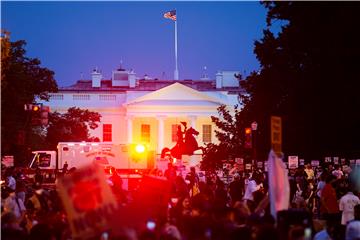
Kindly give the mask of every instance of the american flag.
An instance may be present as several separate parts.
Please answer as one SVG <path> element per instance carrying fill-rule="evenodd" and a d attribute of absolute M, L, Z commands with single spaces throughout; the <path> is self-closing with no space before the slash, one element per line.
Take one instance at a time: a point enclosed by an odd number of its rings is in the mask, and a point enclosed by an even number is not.
<path fill-rule="evenodd" d="M 172 11 L 167 12 L 164 14 L 164 18 L 170 19 L 174 21 L 176 21 L 176 10 L 172 10 Z"/>

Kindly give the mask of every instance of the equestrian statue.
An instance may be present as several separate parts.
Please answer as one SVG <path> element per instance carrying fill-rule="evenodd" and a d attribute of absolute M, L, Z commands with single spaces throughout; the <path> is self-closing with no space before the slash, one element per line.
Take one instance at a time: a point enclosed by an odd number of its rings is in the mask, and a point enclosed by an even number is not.
<path fill-rule="evenodd" d="M 187 130 L 187 123 L 185 122 L 181 122 L 181 123 L 184 127 L 184 131 L 182 131 L 181 126 L 181 125 L 178 126 L 177 133 L 177 141 L 176 145 L 172 148 L 170 149 L 166 147 L 162 150 L 161 154 L 161 158 L 163 158 L 168 154 L 170 154 L 173 158 L 180 159 L 181 159 L 182 155 L 193 155 L 195 151 L 199 149 L 203 149 L 203 147 L 199 147 L 194 135 L 198 136 L 199 132 L 195 130 L 195 129 L 191 127 Z"/>

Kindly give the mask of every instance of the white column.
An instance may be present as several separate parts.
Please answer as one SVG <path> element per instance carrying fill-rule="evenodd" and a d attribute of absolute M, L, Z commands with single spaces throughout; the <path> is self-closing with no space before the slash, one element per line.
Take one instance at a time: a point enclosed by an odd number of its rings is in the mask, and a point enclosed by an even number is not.
<path fill-rule="evenodd" d="M 162 153 L 161 152 L 164 147 L 164 122 L 165 116 L 157 116 L 158 124 L 158 137 L 157 135 L 158 142 L 157 147 L 158 153 Z"/>
<path fill-rule="evenodd" d="M 197 116 L 188 116 L 188 117 L 190 121 L 190 126 L 196 130 L 198 130 L 196 128 L 196 124 Z"/>
<path fill-rule="evenodd" d="M 126 116 L 127 124 L 127 139 L 128 143 L 132 143 L 133 139 L 132 137 L 133 135 L 133 123 L 132 125 L 133 116 L 129 115 L 130 116 Z"/>

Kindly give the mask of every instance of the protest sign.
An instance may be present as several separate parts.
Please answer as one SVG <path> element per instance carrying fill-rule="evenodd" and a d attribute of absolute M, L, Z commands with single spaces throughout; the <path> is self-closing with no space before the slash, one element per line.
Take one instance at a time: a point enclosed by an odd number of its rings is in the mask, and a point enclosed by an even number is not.
<path fill-rule="evenodd" d="M 266 160 L 264 163 L 264 171 L 267 172 L 268 172 L 268 163 Z"/>
<path fill-rule="evenodd" d="M 333 163 L 335 164 L 339 164 L 339 157 L 333 157 Z"/>
<path fill-rule="evenodd" d="M 57 187 L 65 209 L 70 227 L 73 234 L 72 237 L 75 239 L 84 239 L 95 238 L 101 235 L 104 231 L 108 230 L 111 223 L 109 220 L 117 209 L 117 205 L 115 197 L 106 181 L 105 174 L 102 168 L 94 164 L 77 170 L 70 175 L 59 178 Z"/>
<path fill-rule="evenodd" d="M 235 158 L 235 162 L 239 164 L 244 164 L 244 159 L 242 158 Z"/>
<path fill-rule="evenodd" d="M 298 156 L 288 156 L 288 163 L 289 169 L 294 169 L 298 168 Z"/>
<path fill-rule="evenodd" d="M 311 166 L 316 167 L 320 165 L 320 161 L 318 160 L 312 160 L 311 162 Z"/>
<path fill-rule="evenodd" d="M 2 165 L 3 163 L 5 167 L 13 167 L 14 165 L 14 156 L 3 156 L 2 161 Z"/>
<path fill-rule="evenodd" d="M 264 162 L 261 161 L 257 162 L 257 168 L 261 168 L 259 169 L 263 168 L 263 163 Z"/>
<path fill-rule="evenodd" d="M 300 166 L 304 166 L 305 164 L 305 160 L 303 159 L 299 159 L 299 164 Z"/>
<path fill-rule="evenodd" d="M 251 170 L 252 165 L 250 164 L 245 164 L 245 169 L 247 170 Z"/>
<path fill-rule="evenodd" d="M 331 157 L 325 157 L 325 161 L 324 159 L 325 163 L 331 163 Z"/>
<path fill-rule="evenodd" d="M 341 158 L 341 165 L 345 165 L 346 163 L 346 159 L 345 158 Z"/>

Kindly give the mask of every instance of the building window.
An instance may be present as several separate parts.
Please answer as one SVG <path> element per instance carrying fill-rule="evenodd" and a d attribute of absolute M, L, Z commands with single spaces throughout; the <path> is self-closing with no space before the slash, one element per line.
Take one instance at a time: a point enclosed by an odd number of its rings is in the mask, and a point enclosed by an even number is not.
<path fill-rule="evenodd" d="M 172 142 L 176 142 L 178 141 L 177 132 L 178 126 L 181 126 L 178 124 L 172 124 L 172 129 L 171 136 Z"/>
<path fill-rule="evenodd" d="M 63 100 L 64 99 L 64 95 L 62 94 L 49 94 L 51 100 Z"/>
<path fill-rule="evenodd" d="M 111 142 L 112 140 L 112 125 L 110 124 L 103 124 L 103 141 L 106 142 Z"/>
<path fill-rule="evenodd" d="M 116 99 L 116 95 L 99 95 L 99 100 L 104 101 L 115 101 Z"/>
<path fill-rule="evenodd" d="M 73 100 L 90 100 L 90 95 L 88 94 L 75 94 L 77 95 L 73 95 Z"/>
<path fill-rule="evenodd" d="M 211 129 L 211 125 L 203 125 L 203 142 L 206 143 L 210 143 L 211 141 L 211 133 L 212 133 Z"/>
<path fill-rule="evenodd" d="M 141 127 L 141 142 L 150 142 L 150 125 L 146 124 L 142 124 Z"/>

